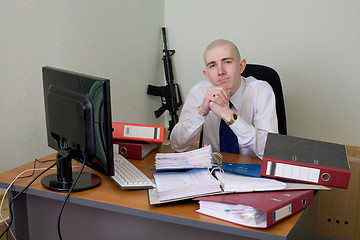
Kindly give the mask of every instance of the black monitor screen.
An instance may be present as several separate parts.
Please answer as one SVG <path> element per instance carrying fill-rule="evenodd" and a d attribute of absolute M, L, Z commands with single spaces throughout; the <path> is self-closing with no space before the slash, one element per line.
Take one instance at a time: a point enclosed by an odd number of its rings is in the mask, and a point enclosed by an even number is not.
<path fill-rule="evenodd" d="M 112 138 L 112 128 L 110 92 L 110 80 L 51 67 L 42 67 L 45 105 L 47 133 L 48 143 L 49 147 L 59 151 L 67 147 L 74 148 L 71 157 L 79 161 L 86 160 L 86 165 L 103 174 L 110 176 L 114 175 L 113 151 Z M 93 135 L 95 141 L 91 140 Z M 65 138 L 65 142 L 60 140 Z M 90 130 L 93 129 L 93 134 Z M 83 155 L 84 151 L 87 154 Z"/>

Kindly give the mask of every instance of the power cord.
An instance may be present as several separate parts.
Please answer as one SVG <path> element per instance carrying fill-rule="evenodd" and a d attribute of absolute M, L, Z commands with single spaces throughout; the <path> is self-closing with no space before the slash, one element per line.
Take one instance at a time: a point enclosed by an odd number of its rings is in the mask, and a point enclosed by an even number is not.
<path fill-rule="evenodd" d="M 84 169 L 85 165 L 85 160 L 83 160 L 83 163 L 80 171 L 72 185 L 69 190 L 63 202 L 59 213 L 57 226 L 58 228 L 58 236 L 60 240 L 62 240 L 61 229 L 61 221 L 62 213 L 64 209 L 65 205 L 66 204 L 73 189 L 80 177 Z M 83 159 L 85 159 L 85 156 L 83 156 Z"/>
<path fill-rule="evenodd" d="M 30 175 L 19 177 L 17 178 L 20 179 L 27 178 L 33 176 L 36 170 L 36 164 L 37 162 L 41 163 L 52 162 L 50 161 L 54 161 L 57 159 L 42 160 L 38 160 L 37 157 L 34 161 L 33 169 L 29 169 L 30 172 L 32 170 L 33 171 Z"/>
<path fill-rule="evenodd" d="M 35 159 L 33 169 L 29 169 L 22 172 L 17 176 L 13 179 L 13 180 L 9 185 L 4 194 L 0 205 L 0 209 L 1 211 L 6 195 L 11 187 L 13 186 L 16 180 L 21 179 L 32 177 L 34 175 L 35 171 L 42 170 L 44 171 L 40 173 L 40 174 L 33 179 L 29 184 L 10 201 L 9 206 L 9 215 L 10 221 L 8 224 L 5 220 L 2 215 L 0 210 L 0 216 L 7 226 L 7 227 L 2 234 L 1 232 L 0 239 L 9 231 L 11 232 L 12 237 L 16 240 L 16 238 L 14 234 L 11 230 L 10 228 L 13 222 L 13 215 L 12 206 L 13 202 L 18 196 L 26 191 L 36 179 L 40 177 L 42 174 L 51 169 L 56 165 L 56 161 L 54 164 L 47 168 L 36 168 L 36 164 L 37 162 L 42 163 L 50 162 L 51 161 L 55 161 L 56 159 L 45 160 L 41 161 L 42 160 Z M 58 230 L 59 238 L 62 239 L 61 235 L 60 226 L 61 216 L 65 205 L 73 188 L 77 182 L 81 175 L 85 166 L 85 160 L 82 165 L 79 173 L 68 192 L 68 193 L 63 203 L 59 214 L 58 223 Z M 24 173 L 32 171 L 32 173 L 26 176 L 20 176 L 24 174 Z M 72 166 L 75 167 L 79 167 L 81 166 Z"/>
<path fill-rule="evenodd" d="M 11 182 L 9 186 L 6 190 L 4 194 L 3 198 L 1 202 L 0 209 L 1 209 L 6 195 L 9 190 L 13 185 L 16 180 L 24 173 L 29 171 L 33 171 L 33 173 L 30 175 L 25 177 L 29 177 L 32 176 L 35 170 L 44 170 L 34 178 L 26 187 L 13 198 L 12 199 L 9 204 L 9 216 L 10 220 L 9 225 L 5 220 L 7 227 L 4 231 L 0 236 L 0 240 L 4 235 L 4 234 L 8 232 L 13 222 L 13 213 L 12 209 L 14 200 L 21 194 L 25 192 L 40 176 L 52 168 L 56 165 L 56 162 L 47 168 L 35 169 L 30 169 L 26 170 L 21 173 Z M 16 240 L 15 236 L 14 235 L 10 229 L 10 231 L 14 239 Z M 0 210 L 0 215 L 3 220 L 3 215 L 2 217 L 1 212 Z"/>

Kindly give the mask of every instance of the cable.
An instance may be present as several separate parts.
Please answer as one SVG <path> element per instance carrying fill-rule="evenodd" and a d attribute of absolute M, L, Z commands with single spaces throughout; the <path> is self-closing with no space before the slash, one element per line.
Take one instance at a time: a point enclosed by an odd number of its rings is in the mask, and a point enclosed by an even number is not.
<path fill-rule="evenodd" d="M 12 199 L 9 204 L 9 213 L 10 221 L 8 225 L 6 221 L 5 222 L 7 226 L 7 227 L 4 232 L 0 235 L 0 238 L 3 237 L 6 232 L 9 231 L 11 224 L 12 226 L 13 221 L 13 217 L 12 206 L 13 202 L 18 196 L 26 191 L 42 174 L 46 172 L 52 168 L 56 165 L 56 162 L 49 167 L 44 169 L 45 168 L 39 169 L 30 169 L 26 170 L 21 173 L 14 179 L 6 190 L 3 197 L 0 207 L 1 210 L 3 203 L 3 202 L 7 193 L 17 179 L 24 173 L 28 171 L 43 170 L 43 171 L 34 178 L 26 187 L 13 198 Z M 10 229 L 11 234 L 13 235 L 14 239 L 16 239 L 14 235 Z M 0 211 L 1 218 L 3 219 L 3 218 Z"/>
<path fill-rule="evenodd" d="M 6 189 L 0 204 L 0 216 L 7 226 L 7 227 L 3 233 L 1 233 L 0 238 L 4 236 L 4 234 L 10 230 L 10 232 L 14 239 L 16 240 L 16 238 L 14 234 L 10 228 L 12 224 L 13 220 L 12 218 L 13 216 L 11 207 L 9 207 L 9 210 L 10 223 L 6 222 L 4 218 L 1 213 L 1 210 L 3 206 L 6 195 L 10 189 L 14 184 L 16 180 L 26 178 L 33 176 L 35 171 L 43 170 L 45 170 L 41 173 L 34 179 L 30 182 L 28 186 L 25 187 L 22 192 L 18 193 L 12 200 L 9 204 L 9 206 L 10 206 L 15 199 L 22 193 L 26 191 L 29 186 L 39 177 L 44 173 L 49 170 L 51 169 L 55 169 L 57 168 L 52 168 L 56 163 L 56 162 L 48 168 L 36 168 L 36 162 L 42 163 L 51 162 L 49 161 L 54 161 L 57 159 L 44 160 L 40 161 L 42 160 L 35 159 L 34 162 L 34 168 L 25 170 L 16 176 L 13 180 L 9 185 L 7 189 Z M 20 176 L 27 172 L 29 172 L 30 171 L 34 171 L 29 175 L 25 176 Z M 73 168 L 82 167 L 80 166 L 73 166 Z"/>
<path fill-rule="evenodd" d="M 20 179 L 27 178 L 33 176 L 35 172 L 36 168 L 36 162 L 43 163 L 44 163 L 52 161 L 56 161 L 56 159 L 44 160 L 39 160 L 36 158 L 35 157 L 33 169 L 30 169 L 30 171 L 33 170 L 33 172 L 29 175 L 17 178 Z"/>
<path fill-rule="evenodd" d="M 8 224 L 6 223 L 7 227 L 8 226 L 5 230 L 0 236 L 0 238 L 9 230 L 11 225 L 12 225 L 13 219 L 12 205 L 14 200 L 21 194 L 25 192 L 35 180 L 41 176 L 44 173 L 50 169 L 55 166 L 56 163 L 54 163 L 54 164 L 47 168 L 32 180 L 26 187 L 13 198 L 12 199 L 9 204 L 9 211 L 10 223 Z M 7 189 L 4 195 L 3 199 L 4 201 L 4 198 L 9 189 L 13 186 L 14 182 L 24 173 L 28 171 L 33 171 L 33 169 L 28 169 L 30 170 L 26 170 L 18 175 L 12 182 Z M 35 169 L 38 170 L 44 170 L 42 169 Z M 2 202 L 3 204 L 3 201 Z M 2 207 L 2 204 L 1 205 Z"/>
<path fill-rule="evenodd" d="M 62 240 L 61 229 L 61 221 L 62 213 L 64 209 L 65 205 L 68 200 L 69 196 L 81 175 L 85 166 L 85 157 L 83 154 L 83 163 L 80 171 L 72 185 L 69 190 L 64 200 L 59 213 L 58 220 L 58 225 L 57 223 L 58 231 L 58 236 L 60 240 Z"/>
<path fill-rule="evenodd" d="M 29 169 L 24 171 L 19 174 L 18 175 L 18 176 L 13 179 L 13 180 L 9 185 L 4 194 L 0 205 L 0 211 L 1 210 L 5 199 L 7 193 L 17 179 L 19 179 L 21 175 L 28 171 L 34 171 L 34 169 Z M 8 229 L 6 229 L 4 233 L 0 236 L 1 239 L 1 236 L 3 236 L 3 234 L 4 234 L 9 230 L 10 230 L 11 234 L 15 240 L 16 238 L 10 228 Z M 1 213 L 1 211 L 0 212 L 1 219 L 5 222 L 5 224 L 9 227 L 10 227 L 8 223 L 5 220 Z M 43 170 L 42 168 L 41 170 Z"/>

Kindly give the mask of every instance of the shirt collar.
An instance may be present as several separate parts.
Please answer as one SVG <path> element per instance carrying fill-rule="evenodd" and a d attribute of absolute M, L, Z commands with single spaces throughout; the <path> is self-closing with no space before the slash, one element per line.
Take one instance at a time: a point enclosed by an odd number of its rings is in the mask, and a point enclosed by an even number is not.
<path fill-rule="evenodd" d="M 235 110 L 239 110 L 240 109 L 241 101 L 245 88 L 246 84 L 246 79 L 243 77 L 241 77 L 241 83 L 239 89 L 231 96 L 230 100 L 232 103 Z"/>

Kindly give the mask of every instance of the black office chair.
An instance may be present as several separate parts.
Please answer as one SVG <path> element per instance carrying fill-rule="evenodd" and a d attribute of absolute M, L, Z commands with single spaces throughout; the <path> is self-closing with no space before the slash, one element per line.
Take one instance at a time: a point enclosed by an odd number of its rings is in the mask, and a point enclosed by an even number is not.
<path fill-rule="evenodd" d="M 261 65 L 253 64 L 247 64 L 242 76 L 247 77 L 252 76 L 259 80 L 263 80 L 268 82 L 272 87 L 275 95 L 276 103 L 276 109 L 278 121 L 278 130 L 280 134 L 287 135 L 286 117 L 285 106 L 280 78 L 277 72 L 273 69 L 269 67 Z"/>

